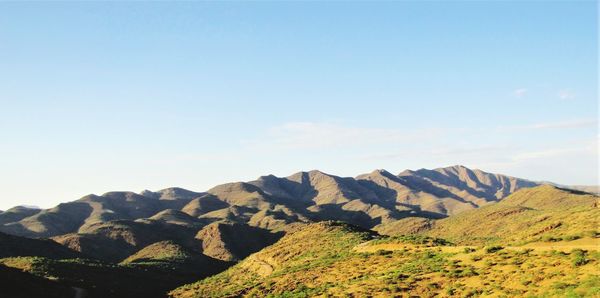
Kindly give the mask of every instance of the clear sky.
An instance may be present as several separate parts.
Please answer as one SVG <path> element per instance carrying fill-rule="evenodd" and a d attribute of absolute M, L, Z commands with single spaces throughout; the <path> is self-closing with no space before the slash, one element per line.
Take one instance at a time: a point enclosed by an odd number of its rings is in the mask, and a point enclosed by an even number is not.
<path fill-rule="evenodd" d="M 286 176 L 301 170 L 317 169 L 342 176 L 353 176 L 381 168 L 397 173 L 405 169 L 432 168 L 457 164 L 525 178 L 569 184 L 598 184 L 598 11 L 596 1 L 482 1 L 404 2 L 208 2 L 152 3 L 128 2 L 0 3 L 0 210 L 21 204 L 49 207 L 92 193 L 100 194 L 112 190 L 155 190 L 175 186 L 201 191 L 223 182 L 252 180 L 265 173 Z"/>

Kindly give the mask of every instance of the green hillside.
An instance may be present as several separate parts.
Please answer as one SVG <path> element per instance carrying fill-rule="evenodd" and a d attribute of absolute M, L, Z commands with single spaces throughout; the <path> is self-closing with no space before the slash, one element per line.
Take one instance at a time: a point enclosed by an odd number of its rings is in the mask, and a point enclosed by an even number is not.
<path fill-rule="evenodd" d="M 529 189 L 521 190 L 511 195 L 500 202 L 434 222 L 425 234 L 437 237 L 443 237 L 457 243 L 466 244 L 522 244 L 532 242 L 548 242 L 569 241 L 587 239 L 590 245 L 595 244 L 594 240 L 600 235 L 600 197 L 590 194 L 545 185 Z"/>
<path fill-rule="evenodd" d="M 344 224 L 324 222 L 301 227 L 298 231 L 288 234 L 275 244 L 264 249 L 224 272 L 196 283 L 181 287 L 169 293 L 173 297 L 407 297 L 471 297 L 476 296 L 513 297 L 517 296 L 590 297 L 600 294 L 600 275 L 597 271 L 600 259 L 597 251 L 576 250 L 565 252 L 518 248 L 453 246 L 441 239 L 413 236 L 379 238 L 373 239 L 373 234 Z"/>

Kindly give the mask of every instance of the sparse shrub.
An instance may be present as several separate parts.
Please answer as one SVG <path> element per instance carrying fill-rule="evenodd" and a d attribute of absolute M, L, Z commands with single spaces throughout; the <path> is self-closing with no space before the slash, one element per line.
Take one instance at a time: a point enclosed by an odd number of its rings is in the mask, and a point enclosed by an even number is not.
<path fill-rule="evenodd" d="M 475 248 L 467 247 L 465 247 L 463 251 L 468 254 L 468 253 L 475 252 L 476 250 Z"/>
<path fill-rule="evenodd" d="M 440 285 L 439 284 L 434 282 L 435 283 L 431 283 L 427 284 L 427 288 L 432 289 L 432 290 L 435 289 L 439 289 L 440 287 Z"/>
<path fill-rule="evenodd" d="M 380 250 L 382 249 L 378 250 L 377 250 L 375 254 L 381 256 L 390 255 L 394 252 L 386 250 Z"/>
<path fill-rule="evenodd" d="M 556 250 L 551 250 L 552 256 L 565 256 L 568 254 L 562 251 Z"/>
<path fill-rule="evenodd" d="M 600 251 L 590 251 L 592 252 L 588 252 L 587 257 L 597 261 L 600 261 Z"/>
<path fill-rule="evenodd" d="M 501 246 L 489 246 L 491 247 L 486 247 L 485 250 L 486 253 L 494 253 L 499 251 L 505 248 Z"/>
<path fill-rule="evenodd" d="M 528 255 L 532 252 L 534 251 L 534 250 L 530 248 L 525 248 L 527 249 L 524 249 L 518 252 L 518 254 L 524 255 Z"/>
<path fill-rule="evenodd" d="M 557 290 L 562 290 L 573 287 L 574 285 L 564 282 L 560 281 L 552 284 L 552 288 L 556 289 Z"/>
<path fill-rule="evenodd" d="M 472 267 L 468 267 L 464 269 L 456 269 L 449 271 L 445 274 L 445 276 L 453 278 L 468 277 L 478 275 L 478 274 Z"/>
<path fill-rule="evenodd" d="M 465 294 L 465 297 L 474 297 L 482 294 L 483 292 L 483 290 L 481 289 L 473 289 L 471 290 Z"/>
<path fill-rule="evenodd" d="M 523 259 L 519 257 L 515 258 L 514 258 L 511 263 L 514 265 L 520 265 L 524 263 L 524 259 Z"/>
<path fill-rule="evenodd" d="M 572 262 L 573 266 L 577 267 L 580 266 L 587 264 L 589 261 L 586 257 L 586 252 L 580 249 L 575 249 L 571 252 L 572 258 Z"/>
<path fill-rule="evenodd" d="M 367 252 L 361 252 L 357 254 L 360 258 L 367 259 L 371 254 Z"/>
<path fill-rule="evenodd" d="M 568 235 L 561 238 L 565 241 L 571 241 L 576 240 L 581 238 L 581 235 Z"/>
<path fill-rule="evenodd" d="M 555 237 L 548 235 L 546 235 L 541 238 L 541 240 L 544 242 L 557 242 L 563 239 Z"/>

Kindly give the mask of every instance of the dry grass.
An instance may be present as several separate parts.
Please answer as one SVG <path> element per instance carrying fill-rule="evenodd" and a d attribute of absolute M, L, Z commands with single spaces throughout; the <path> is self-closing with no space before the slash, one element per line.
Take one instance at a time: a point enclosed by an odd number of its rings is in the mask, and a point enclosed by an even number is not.
<path fill-rule="evenodd" d="M 386 240 L 368 240 L 369 235 L 347 229 L 343 226 L 330 226 L 322 223 L 317 225 L 311 225 L 300 231 L 284 237 L 280 242 L 254 255 L 223 273 L 200 282 L 177 289 L 170 294 L 175 297 L 230 297 L 234 296 L 253 297 L 405 297 L 409 296 L 430 297 L 467 297 L 478 296 L 501 297 L 529 296 L 574 297 L 593 297 L 600 294 L 600 277 L 598 271 L 600 255 L 597 251 L 575 251 L 563 252 L 539 248 L 513 247 L 508 248 L 442 245 L 435 241 L 415 241 L 409 238 L 390 238 Z"/>

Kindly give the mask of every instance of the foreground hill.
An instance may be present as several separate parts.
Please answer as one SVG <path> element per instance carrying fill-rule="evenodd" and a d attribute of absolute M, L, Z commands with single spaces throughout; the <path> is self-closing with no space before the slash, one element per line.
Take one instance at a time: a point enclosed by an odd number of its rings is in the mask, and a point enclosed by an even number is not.
<path fill-rule="evenodd" d="M 11 234 L 28 237 L 53 237 L 70 234 L 85 234 L 100 224 L 115 221 L 129 221 L 150 220 L 197 229 L 212 222 L 229 221 L 275 231 L 284 230 L 289 223 L 325 220 L 340 220 L 366 228 L 386 225 L 408 216 L 428 218 L 441 218 L 480 207 L 489 203 L 498 201 L 516 190 L 538 185 L 531 181 L 456 166 L 431 170 L 405 171 L 396 176 L 382 169 L 353 178 L 335 176 L 318 171 L 300 172 L 287 177 L 264 176 L 255 181 L 230 183 L 217 186 L 205 192 L 195 192 L 177 188 L 170 188 L 156 192 L 144 191 L 138 194 L 130 192 L 110 192 L 100 196 L 89 195 L 76 201 L 62 204 L 48 210 L 9 210 L 0 214 L 0 231 Z"/>
<path fill-rule="evenodd" d="M 0 269 L 7 267 L 19 270 L 35 277 L 36 281 L 43 280 L 53 283 L 40 283 L 40 287 L 47 288 L 54 290 L 47 295 L 42 294 L 16 297 L 75 297 L 72 289 L 76 288 L 88 298 L 123 297 L 137 297 L 141 298 L 154 297 L 165 297 L 168 291 L 180 285 L 220 272 L 230 265 L 219 261 L 213 262 L 204 257 L 186 253 L 181 247 L 174 253 L 171 246 L 161 243 L 148 248 L 121 264 L 110 264 L 93 260 L 79 259 L 70 259 L 56 260 L 39 257 L 17 257 L 0 259 Z M 51 294 L 65 288 L 69 290 L 69 295 L 58 295 L 52 296 Z M 6 296 L 2 291 L 2 297 L 14 297 Z M 21 281 L 17 281 L 17 285 L 21 285 Z"/>
<path fill-rule="evenodd" d="M 43 297 L 52 298 L 57 298 L 74 297 L 75 293 L 73 289 L 63 284 L 40 277 L 21 271 L 21 270 L 0 265 L 0 279 L 2 282 L 2 286 L 1 290 L 2 297 L 19 298 Z"/>
<path fill-rule="evenodd" d="M 111 263 L 83 258 L 91 255 L 75 252 L 49 239 L 31 239 L 0 233 L 0 275 L 3 287 L 0 291 L 0 297 L 73 297 L 76 291 L 84 293 L 87 298 L 116 297 L 164 297 L 167 291 L 176 287 L 219 272 L 232 265 L 232 263 L 212 258 L 203 254 L 198 250 L 190 250 L 174 242 L 166 241 L 153 243 L 130 255 L 120 264 Z M 105 253 L 116 248 L 96 247 Z"/>
<path fill-rule="evenodd" d="M 600 277 L 595 269 L 600 263 L 600 255 L 596 252 L 574 250 L 568 253 L 549 252 L 520 248 L 487 247 L 483 248 L 453 246 L 444 240 L 417 236 L 381 238 L 372 233 L 344 224 L 332 222 L 323 222 L 302 226 L 282 238 L 279 242 L 252 255 L 233 267 L 219 274 L 195 283 L 178 288 L 169 294 L 173 297 L 361 297 L 379 297 L 412 296 L 424 297 L 443 296 L 469 297 L 481 295 L 504 296 L 590 296 L 600 293 Z"/>

